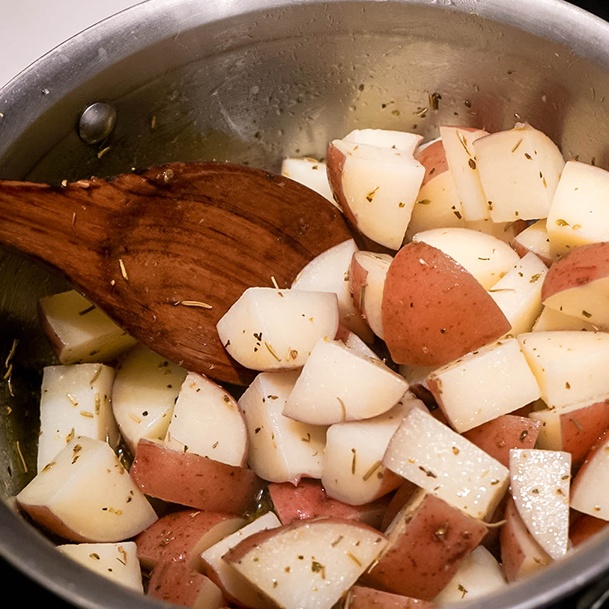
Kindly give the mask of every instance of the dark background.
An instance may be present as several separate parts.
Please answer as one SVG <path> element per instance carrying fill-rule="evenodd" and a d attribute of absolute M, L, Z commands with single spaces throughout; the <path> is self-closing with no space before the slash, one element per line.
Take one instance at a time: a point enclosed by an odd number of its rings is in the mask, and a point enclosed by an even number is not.
<path fill-rule="evenodd" d="M 0 558 L 0 581 L 4 581 L 7 589 L 17 591 L 19 605 L 38 604 L 44 602 L 48 609 L 70 609 L 70 605 L 47 592 L 13 569 Z M 609 21 L 609 0 L 573 0 L 572 3 L 593 13 L 604 19 Z M 571 598 L 551 609 L 574 609 L 578 607 L 577 599 Z M 609 609 L 609 601 L 601 605 L 596 605 L 594 609 Z M 510 0 L 505 0 L 508 4 Z"/>

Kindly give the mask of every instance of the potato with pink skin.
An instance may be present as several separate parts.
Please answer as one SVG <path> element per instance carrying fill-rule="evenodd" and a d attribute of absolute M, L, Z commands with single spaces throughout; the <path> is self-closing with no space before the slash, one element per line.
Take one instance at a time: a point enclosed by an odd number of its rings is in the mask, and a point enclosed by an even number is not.
<path fill-rule="evenodd" d="M 396 254 L 386 276 L 383 300 L 383 325 L 389 352 L 396 363 L 430 367 L 443 365 L 473 350 L 499 338 L 510 330 L 510 323 L 489 294 L 473 276 L 449 256 L 433 246 L 421 242 L 407 244 Z"/>
<path fill-rule="evenodd" d="M 345 609 L 433 609 L 434 605 L 432 602 L 396 594 L 356 584 L 350 590 L 345 600 Z"/>

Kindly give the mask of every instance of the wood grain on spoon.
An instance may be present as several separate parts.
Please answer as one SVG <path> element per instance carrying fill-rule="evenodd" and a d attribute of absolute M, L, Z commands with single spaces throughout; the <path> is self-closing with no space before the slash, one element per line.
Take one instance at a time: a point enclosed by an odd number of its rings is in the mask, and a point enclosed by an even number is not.
<path fill-rule="evenodd" d="M 59 186 L 13 181 L 0 181 L 0 243 L 47 263 L 67 277 L 74 286 L 106 312 L 131 335 L 160 354 L 190 370 L 207 375 L 221 382 L 246 385 L 254 376 L 229 357 L 217 337 L 216 322 L 248 286 L 271 286 L 288 287 L 299 270 L 316 255 L 352 236 L 339 211 L 320 195 L 289 179 L 243 166 L 211 162 L 172 163 L 108 179 L 93 178 Z"/>

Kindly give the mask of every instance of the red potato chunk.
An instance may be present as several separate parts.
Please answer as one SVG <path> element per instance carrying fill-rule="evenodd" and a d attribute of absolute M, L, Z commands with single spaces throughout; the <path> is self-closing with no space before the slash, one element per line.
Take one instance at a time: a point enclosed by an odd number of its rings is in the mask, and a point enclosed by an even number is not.
<path fill-rule="evenodd" d="M 413 242 L 403 247 L 395 256 L 386 276 L 382 308 L 382 321 L 388 349 L 395 363 L 422 366 L 438 366 L 446 364 L 479 347 L 498 339 L 510 330 L 510 323 L 489 294 L 475 278 L 453 259 L 436 248 L 422 242 Z"/>
<path fill-rule="evenodd" d="M 239 515 L 243 515 L 252 506 L 258 493 L 262 488 L 263 482 L 251 469 L 229 465 L 198 455 L 171 449 L 156 441 L 140 439 L 129 474 L 144 494 L 169 502 L 208 511 Z"/>
<path fill-rule="evenodd" d="M 270 483 L 268 489 L 274 508 L 282 524 L 288 524 L 296 520 L 311 519 L 330 516 L 362 522 L 379 529 L 390 499 L 389 495 L 363 505 L 355 506 L 330 498 L 319 481 L 312 479 L 301 479 L 297 486 L 289 482 L 283 483 Z"/>
<path fill-rule="evenodd" d="M 150 570 L 163 560 L 185 560 L 192 568 L 198 568 L 200 561 L 200 552 L 228 534 L 232 533 L 245 523 L 244 519 L 227 514 L 204 511 L 188 508 L 165 514 L 154 523 L 135 537 L 138 558 L 143 569 Z"/>
<path fill-rule="evenodd" d="M 481 520 L 471 517 L 438 498 L 421 490 L 411 500 L 394 520 L 386 533 L 389 538 L 389 544 L 377 562 L 363 578 L 364 584 L 390 592 L 431 601 L 448 583 L 456 573 L 462 561 L 484 538 L 487 533 L 487 527 Z"/>
<path fill-rule="evenodd" d="M 609 524 L 609 521 L 604 520 L 587 514 L 580 514 L 570 523 L 570 530 L 569 534 L 570 540 L 573 546 L 577 546 L 591 538 L 592 538 Z"/>
<path fill-rule="evenodd" d="M 509 451 L 513 448 L 533 448 L 539 435 L 541 424 L 526 417 L 512 414 L 506 414 L 498 417 L 463 433 L 466 438 L 507 467 L 509 466 Z"/>
<path fill-rule="evenodd" d="M 347 596 L 345 603 L 345 609 L 431 609 L 435 606 L 432 602 L 396 594 L 359 585 L 354 585 Z"/>

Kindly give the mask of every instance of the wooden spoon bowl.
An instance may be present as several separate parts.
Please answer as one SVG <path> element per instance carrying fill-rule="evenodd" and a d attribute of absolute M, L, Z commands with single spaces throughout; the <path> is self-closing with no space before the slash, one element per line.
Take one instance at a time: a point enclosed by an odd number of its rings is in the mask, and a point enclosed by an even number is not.
<path fill-rule="evenodd" d="M 78 289 L 136 339 L 177 364 L 225 383 L 245 385 L 254 375 L 229 357 L 217 336 L 216 323 L 248 286 L 289 286 L 300 269 L 316 255 L 352 236 L 340 212 L 322 196 L 290 179 L 240 165 L 211 162 L 172 163 L 108 179 L 92 178 L 58 186 L 16 181 L 0 181 L 0 243 L 46 263 L 64 275 Z"/>

